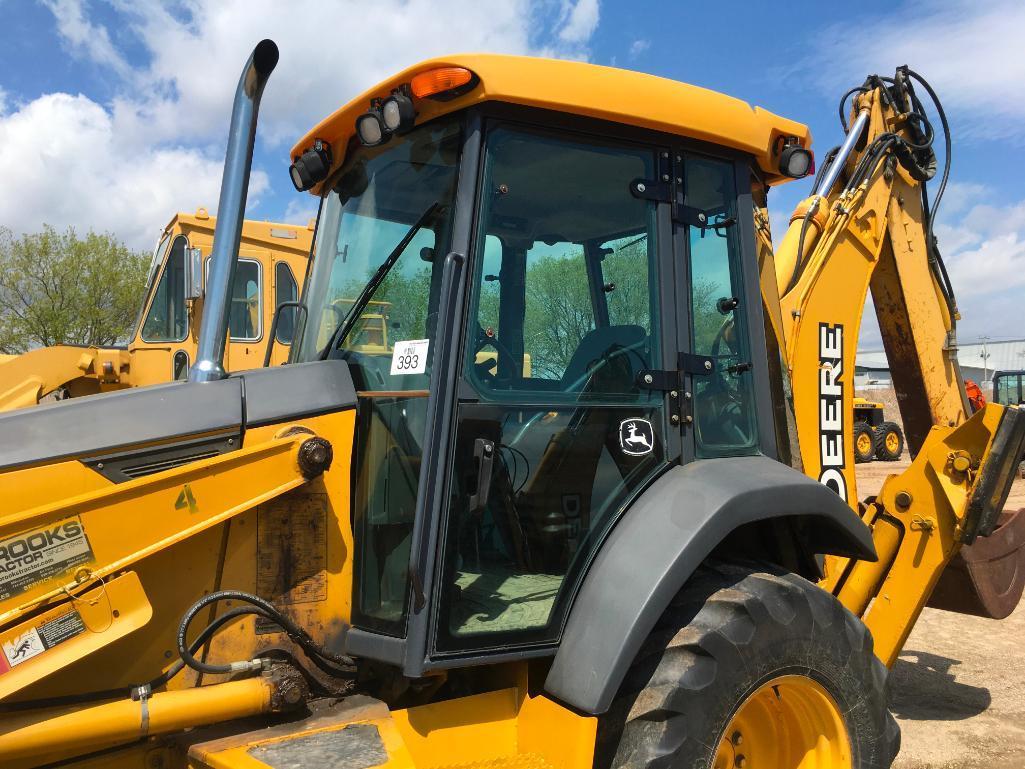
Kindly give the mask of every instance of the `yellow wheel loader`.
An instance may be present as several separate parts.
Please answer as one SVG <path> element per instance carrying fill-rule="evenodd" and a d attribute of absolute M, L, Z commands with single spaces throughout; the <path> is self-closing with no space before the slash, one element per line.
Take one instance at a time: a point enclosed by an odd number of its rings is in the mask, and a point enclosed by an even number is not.
<path fill-rule="evenodd" d="M 200 207 L 194 214 L 178 213 L 163 230 L 153 254 L 139 317 L 124 349 L 65 345 L 35 349 L 18 356 L 0 357 L 0 411 L 30 406 L 49 396 L 54 400 L 184 379 L 195 356 L 203 305 L 205 274 L 209 262 L 216 219 Z M 225 364 L 232 370 L 255 368 L 266 358 L 269 364 L 278 365 L 286 360 L 295 322 L 295 304 L 304 279 L 312 238 L 312 227 L 247 220 L 243 223 L 238 262 L 235 271 Z"/>
<path fill-rule="evenodd" d="M 6 767 L 56 766 L 239 769 L 414 767 L 645 767 L 874 769 L 891 765 L 900 735 L 885 705 L 886 670 L 958 550 L 994 533 L 1025 436 L 1020 411 L 990 404 L 970 418 L 958 392 L 952 305 L 922 203 L 931 140 L 908 71 L 855 88 L 852 125 L 774 256 L 765 208 L 767 187 L 807 175 L 812 161 L 807 127 L 717 93 L 656 77 L 581 63 L 489 55 L 452 56 L 420 63 L 371 88 L 312 129 L 292 150 L 292 181 L 321 198 L 318 225 L 288 365 L 227 375 L 223 357 L 259 100 L 279 54 L 264 40 L 245 65 L 236 94 L 197 358 L 188 381 L 87 397 L 0 417 L 0 762 Z M 851 444 L 854 352 L 862 305 L 870 284 L 895 373 L 914 463 L 859 503 Z M 375 302 L 390 303 L 385 349 L 367 349 L 360 338 Z"/>
<path fill-rule="evenodd" d="M 854 441 L 855 461 L 861 463 L 878 459 L 884 461 L 898 461 L 902 455 L 904 448 L 904 436 L 899 424 L 885 419 L 884 404 L 856 396 L 853 401 L 854 417 Z"/>

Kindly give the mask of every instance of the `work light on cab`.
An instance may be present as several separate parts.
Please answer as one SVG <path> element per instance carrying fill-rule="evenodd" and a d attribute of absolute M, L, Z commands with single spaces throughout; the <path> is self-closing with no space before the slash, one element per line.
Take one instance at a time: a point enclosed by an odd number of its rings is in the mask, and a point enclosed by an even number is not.
<path fill-rule="evenodd" d="M 780 173 L 792 178 L 802 178 L 814 172 L 814 157 L 811 151 L 802 147 L 796 143 L 791 143 L 783 147 L 780 157 Z"/>
<path fill-rule="evenodd" d="M 396 89 L 382 104 L 380 108 L 381 117 L 385 127 L 389 131 L 400 134 L 411 130 L 414 126 L 416 114 L 412 99 L 403 89 Z"/>
<path fill-rule="evenodd" d="M 387 142 L 391 137 L 392 133 L 386 126 L 378 107 L 373 107 L 356 120 L 356 132 L 361 143 L 366 146 L 377 146 Z"/>
<path fill-rule="evenodd" d="M 294 186 L 300 192 L 308 190 L 321 181 L 326 178 L 332 163 L 332 156 L 329 144 L 318 139 L 311 148 L 304 151 L 300 157 L 295 160 L 289 169 L 290 176 Z"/>

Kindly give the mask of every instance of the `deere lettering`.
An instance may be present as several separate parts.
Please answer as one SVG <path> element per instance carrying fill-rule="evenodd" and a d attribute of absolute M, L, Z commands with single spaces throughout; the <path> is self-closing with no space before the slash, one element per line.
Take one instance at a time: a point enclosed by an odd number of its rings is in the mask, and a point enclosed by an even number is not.
<path fill-rule="evenodd" d="M 843 324 L 832 325 L 823 323 L 819 327 L 819 424 L 821 457 L 819 481 L 834 491 L 847 502 L 847 488 L 844 474 L 845 458 L 843 427 L 843 402 L 844 394 L 843 371 Z"/>
<path fill-rule="evenodd" d="M 91 549 L 80 519 L 72 518 L 38 529 L 21 533 L 0 542 L 0 601 L 27 590 L 41 582 L 63 574 L 75 567 L 93 560 Z"/>

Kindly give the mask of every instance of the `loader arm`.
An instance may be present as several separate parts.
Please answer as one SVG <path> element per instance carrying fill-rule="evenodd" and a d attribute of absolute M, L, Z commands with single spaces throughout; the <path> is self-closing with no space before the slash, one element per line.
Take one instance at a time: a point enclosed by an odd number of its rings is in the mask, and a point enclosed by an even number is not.
<path fill-rule="evenodd" d="M 129 354 L 126 350 L 113 348 L 82 347 L 61 345 L 31 350 L 20 355 L 0 360 L 0 412 L 35 405 L 44 396 L 66 386 L 74 396 L 128 387 Z"/>
<path fill-rule="evenodd" d="M 866 622 L 874 637 L 877 656 L 891 665 L 944 570 L 963 545 L 993 532 L 1020 453 L 1025 419 L 1015 410 L 985 408 L 971 418 L 956 357 L 956 309 L 936 247 L 927 243 L 931 231 L 923 184 L 935 169 L 935 158 L 924 139 L 921 120 L 908 113 L 920 107 L 905 68 L 892 80 L 871 77 L 853 102 L 849 139 L 828 158 L 812 196 L 800 202 L 774 258 L 787 360 L 792 377 L 797 426 L 805 472 L 842 496 L 872 529 L 880 561 L 872 564 L 830 557 L 823 585 Z M 914 463 L 905 472 L 888 477 L 878 497 L 861 501 L 857 493 L 853 453 L 854 369 L 860 323 L 867 293 L 871 291 Z"/>

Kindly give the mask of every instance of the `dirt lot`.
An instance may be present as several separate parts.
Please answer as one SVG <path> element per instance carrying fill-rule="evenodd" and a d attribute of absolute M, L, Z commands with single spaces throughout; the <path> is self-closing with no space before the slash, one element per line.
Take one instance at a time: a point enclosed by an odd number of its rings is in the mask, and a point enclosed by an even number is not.
<path fill-rule="evenodd" d="M 968 769 L 998 767 L 1005 769 L 1025 769 L 1025 656 L 1020 652 L 1025 642 L 1025 604 L 1003 622 L 925 609 L 890 677 L 890 705 L 902 728 L 903 748 L 894 765 L 895 769 Z M 875 493 L 887 475 L 904 469 L 909 461 L 906 454 L 903 462 L 889 463 L 876 462 L 858 466 L 859 496 Z M 1013 509 L 1025 507 L 1025 480 L 1015 480 L 1008 506 Z"/>

